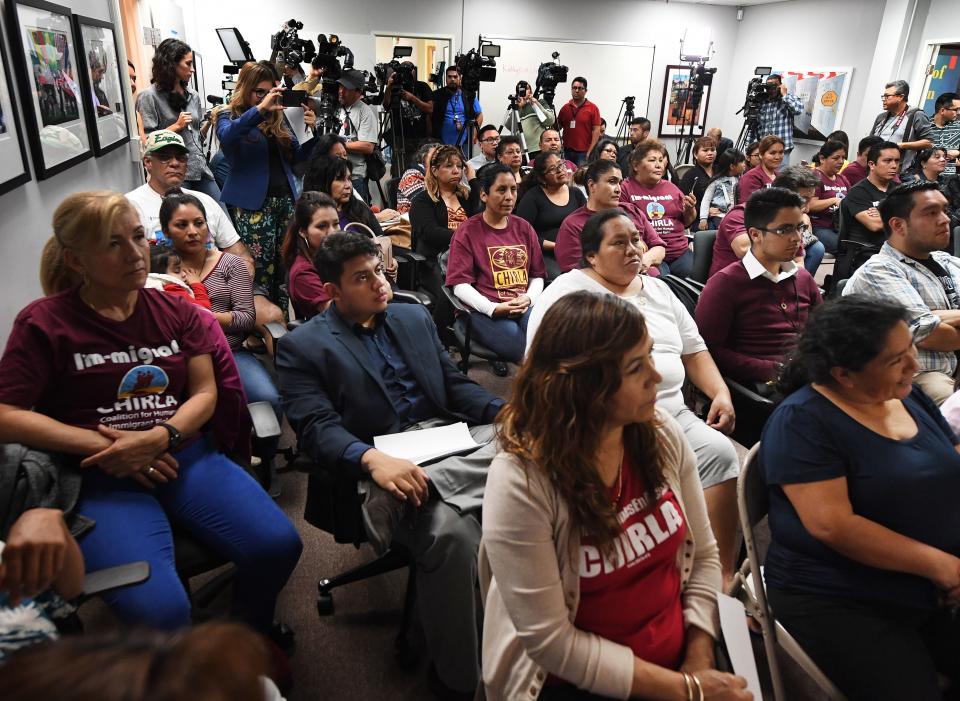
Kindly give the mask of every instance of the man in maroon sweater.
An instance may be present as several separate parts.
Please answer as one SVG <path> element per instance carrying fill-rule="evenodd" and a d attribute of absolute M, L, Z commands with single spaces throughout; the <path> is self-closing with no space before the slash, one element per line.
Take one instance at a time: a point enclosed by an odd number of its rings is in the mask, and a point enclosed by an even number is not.
<path fill-rule="evenodd" d="M 766 383 L 774 380 L 783 357 L 804 325 L 810 311 L 823 300 L 812 276 L 793 260 L 806 226 L 803 216 L 804 201 L 799 195 L 784 188 L 772 187 L 755 193 L 747 203 L 744 212 L 745 223 L 752 246 L 740 261 L 732 263 L 708 280 L 696 308 L 696 319 L 700 332 L 723 375 L 742 383 Z"/>

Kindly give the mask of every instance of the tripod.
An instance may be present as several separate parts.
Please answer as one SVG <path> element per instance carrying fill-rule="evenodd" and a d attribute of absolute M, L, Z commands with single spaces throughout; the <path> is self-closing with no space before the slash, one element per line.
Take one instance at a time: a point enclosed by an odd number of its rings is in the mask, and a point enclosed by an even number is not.
<path fill-rule="evenodd" d="M 502 133 L 504 128 L 508 128 L 512 134 L 518 137 L 521 143 L 522 159 L 523 164 L 529 164 L 529 153 L 522 127 L 516 95 L 509 95 L 508 100 L 509 104 L 502 123 L 498 129 L 498 133 Z"/>
<path fill-rule="evenodd" d="M 615 142 L 619 145 L 625 145 L 629 138 L 629 126 L 634 117 L 635 96 L 628 96 L 623 99 L 615 124 L 619 128 L 614 138 Z"/>
<path fill-rule="evenodd" d="M 744 122 L 738 138 L 735 144 L 735 148 L 740 151 L 746 153 L 746 146 L 751 143 L 757 140 L 759 132 L 759 108 L 755 105 L 751 105 L 748 101 L 736 114 L 744 113 Z"/>
<path fill-rule="evenodd" d="M 384 141 L 384 136 L 387 132 L 389 124 L 391 156 L 391 177 L 399 177 L 406 164 L 406 141 L 404 133 L 404 125 L 401 113 L 402 107 L 399 103 L 399 95 L 394 95 L 389 107 L 381 112 L 381 121 L 378 142 Z"/>

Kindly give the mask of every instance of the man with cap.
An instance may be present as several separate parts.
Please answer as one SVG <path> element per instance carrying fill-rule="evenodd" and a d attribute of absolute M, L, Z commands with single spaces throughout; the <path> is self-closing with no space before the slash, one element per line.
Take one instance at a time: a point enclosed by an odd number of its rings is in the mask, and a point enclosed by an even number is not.
<path fill-rule="evenodd" d="M 363 95 L 364 74 L 358 70 L 351 69 L 344 71 L 337 81 L 339 85 L 338 93 L 342 111 L 342 123 L 341 133 L 347 140 L 346 147 L 349 159 L 353 165 L 352 182 L 353 190 L 359 194 L 365 202 L 370 202 L 370 194 L 367 179 L 367 171 L 366 158 L 373 152 L 379 136 L 379 127 L 377 118 L 372 108 L 361 99 Z"/>

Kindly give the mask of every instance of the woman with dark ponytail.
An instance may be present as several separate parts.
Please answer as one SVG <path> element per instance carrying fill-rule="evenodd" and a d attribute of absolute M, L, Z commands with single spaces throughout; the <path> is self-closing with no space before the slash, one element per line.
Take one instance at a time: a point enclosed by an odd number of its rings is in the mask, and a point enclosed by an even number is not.
<path fill-rule="evenodd" d="M 787 397 L 772 414 L 763 432 L 759 454 L 770 496 L 769 520 L 772 537 L 765 564 L 767 593 L 780 621 L 847 698 L 877 701 L 901 699 L 942 699 L 937 672 L 960 682 L 954 652 L 960 644 L 960 623 L 952 612 L 960 602 L 960 512 L 955 505 L 960 488 L 960 458 L 957 438 L 931 400 L 912 381 L 919 367 L 906 309 L 895 303 L 853 294 L 825 304 L 811 316 L 781 376 L 780 389 Z"/>

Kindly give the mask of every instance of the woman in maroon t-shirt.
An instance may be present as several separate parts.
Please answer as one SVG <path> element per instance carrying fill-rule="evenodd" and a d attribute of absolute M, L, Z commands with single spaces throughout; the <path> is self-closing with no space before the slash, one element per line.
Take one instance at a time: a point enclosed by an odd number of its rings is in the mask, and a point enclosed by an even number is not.
<path fill-rule="evenodd" d="M 629 162 L 632 172 L 629 178 L 624 179 L 621 186 L 620 200 L 632 203 L 644 210 L 653 227 L 666 244 L 666 261 L 670 273 L 683 278 L 692 272 L 693 255 L 685 230 L 698 217 L 696 196 L 692 193 L 685 196 L 678 186 L 664 179 L 667 166 L 667 151 L 663 143 L 651 138 L 638 145 L 630 155 Z"/>
<path fill-rule="evenodd" d="M 784 141 L 777 136 L 769 135 L 760 140 L 758 146 L 759 164 L 749 170 L 741 176 L 738 186 L 737 202 L 745 203 L 753 192 L 759 189 L 771 186 L 784 159 Z"/>
<path fill-rule="evenodd" d="M 710 527 L 692 452 L 677 421 L 655 407 L 660 377 L 652 357 L 653 342 L 640 309 L 617 296 L 581 291 L 562 297 L 545 313 L 507 403 L 497 416 L 501 451 L 490 466 L 484 501 L 481 559 L 485 605 L 483 672 L 488 699 L 516 698 L 511 690 L 521 689 L 539 699 L 608 698 L 694 698 L 735 701 L 749 699 L 744 680 L 715 670 L 716 596 L 721 580 L 717 546 Z M 571 685 L 597 696 L 578 695 Z"/>
<path fill-rule="evenodd" d="M 493 164 L 486 167 L 480 178 L 480 196 L 485 208 L 483 212 L 470 218 L 456 230 L 452 239 L 447 264 L 446 283 L 463 303 L 471 309 L 471 323 L 475 338 L 505 361 L 518 362 L 523 358 L 526 341 L 526 326 L 531 306 L 542 291 L 546 274 L 538 237 L 532 226 L 525 220 L 512 214 L 517 197 L 517 184 L 512 170 L 503 164 Z"/>
<path fill-rule="evenodd" d="M 314 191 L 304 191 L 298 200 L 281 248 L 281 256 L 288 273 L 288 290 L 297 318 L 307 320 L 326 310 L 331 301 L 314 266 L 314 257 L 323 239 L 330 233 L 339 229 L 339 217 L 334 200 L 327 194 Z"/>
<path fill-rule="evenodd" d="M 54 235 L 44 249 L 41 276 L 48 297 L 33 302 L 18 314 L 0 364 L 0 442 L 19 442 L 33 448 L 75 456 L 83 471 L 75 512 L 96 520 L 96 527 L 79 541 L 89 571 L 147 559 L 151 577 L 141 584 L 112 591 L 103 597 L 124 622 L 171 630 L 190 624 L 190 602 L 175 568 L 169 519 L 201 538 L 206 545 L 236 563 L 239 570 L 234 588 L 234 613 L 264 632 L 271 628 L 275 600 L 300 556 L 301 542 L 291 523 L 259 485 L 219 450 L 235 450 L 231 445 L 215 446 L 201 432 L 218 410 L 219 386 L 212 360 L 219 343 L 208 326 L 209 314 L 179 296 L 143 288 L 149 269 L 149 246 L 135 209 L 122 195 L 110 192 L 86 192 L 69 196 L 53 214 Z M 63 469 L 76 469 L 68 459 Z"/>
<path fill-rule="evenodd" d="M 838 232 L 834 225 L 834 213 L 839 211 L 840 203 L 849 190 L 849 183 L 840 171 L 846 158 L 847 150 L 843 144 L 837 141 L 828 141 L 819 149 L 818 156 L 819 164 L 815 170 L 820 180 L 815 196 L 807 203 L 814 235 L 821 241 L 828 252 L 835 254 L 839 243 Z"/>

